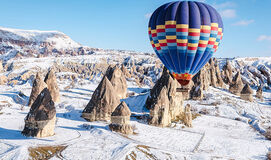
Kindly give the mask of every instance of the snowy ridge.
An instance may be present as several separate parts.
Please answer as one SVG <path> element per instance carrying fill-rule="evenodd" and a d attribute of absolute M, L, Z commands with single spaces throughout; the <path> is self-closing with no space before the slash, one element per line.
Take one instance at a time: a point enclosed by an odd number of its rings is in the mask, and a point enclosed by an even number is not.
<path fill-rule="evenodd" d="M 82 47 L 81 46 L 79 43 L 78 43 L 74 41 L 69 37 L 63 33 L 58 31 L 49 31 L 29 30 L 15 29 L 0 27 L 0 38 L 4 40 L 11 40 L 26 41 L 30 41 L 38 43 L 45 42 L 51 43 L 54 44 L 57 49 Z"/>

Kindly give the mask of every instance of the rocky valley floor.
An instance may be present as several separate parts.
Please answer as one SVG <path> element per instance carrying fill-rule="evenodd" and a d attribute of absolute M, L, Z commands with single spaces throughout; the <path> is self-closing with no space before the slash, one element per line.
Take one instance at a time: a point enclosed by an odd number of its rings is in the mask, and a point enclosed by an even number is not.
<path fill-rule="evenodd" d="M 205 91 L 203 100 L 188 100 L 183 102 L 186 104 L 191 104 L 193 113 L 196 115 L 192 123 L 194 127 L 188 128 L 179 121 L 172 123 L 170 127 L 161 128 L 148 125 L 143 115 L 148 115 L 149 111 L 144 108 L 145 102 L 149 94 L 150 85 L 143 84 L 139 87 L 132 77 L 128 83 L 128 89 L 129 97 L 122 100 L 126 102 L 132 112 L 131 123 L 134 129 L 134 135 L 124 135 L 110 131 L 108 126 L 111 122 L 87 122 L 81 116 L 83 110 L 87 104 L 102 77 L 98 71 L 91 77 L 83 77 L 77 76 L 77 80 L 72 83 L 71 79 L 65 79 L 58 78 L 69 73 L 69 75 L 75 74 L 67 71 L 57 72 L 58 77 L 57 81 L 60 89 L 60 102 L 56 104 L 56 113 L 57 121 L 54 136 L 45 138 L 28 138 L 21 135 L 24 125 L 24 119 L 31 108 L 27 106 L 32 86 L 31 79 L 24 81 L 20 78 L 16 84 L 0 85 L 0 159 L 37 159 L 38 157 L 56 159 L 99 159 L 103 160 L 108 159 L 124 160 L 145 159 L 233 159 L 266 159 L 266 154 L 271 148 L 271 142 L 262 135 L 271 123 L 271 90 L 264 90 L 263 94 L 264 98 L 262 102 L 254 97 L 254 102 L 247 102 L 232 94 L 226 89 L 217 88 L 211 87 Z M 29 59 L 14 61 L 14 68 L 10 71 L 3 73 L 9 76 L 25 73 L 25 70 L 36 71 L 32 68 L 37 68 L 44 69 L 50 67 L 53 63 L 57 62 L 61 64 L 60 58 L 55 60 L 48 58 L 29 58 Z M 86 61 L 98 63 L 99 56 L 89 56 L 89 59 L 78 56 L 70 59 L 81 64 Z M 146 66 L 155 65 L 154 61 L 144 61 L 143 57 L 140 61 Z M 155 76 L 160 76 L 153 73 L 152 78 L 157 79 Z M 21 67 L 16 68 L 16 65 Z"/>

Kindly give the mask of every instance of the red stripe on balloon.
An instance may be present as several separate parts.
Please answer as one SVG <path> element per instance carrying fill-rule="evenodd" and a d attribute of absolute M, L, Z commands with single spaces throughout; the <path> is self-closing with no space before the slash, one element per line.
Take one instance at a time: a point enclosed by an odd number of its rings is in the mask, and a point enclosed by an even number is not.
<path fill-rule="evenodd" d="M 188 32 L 188 28 L 177 28 L 176 31 L 179 32 Z"/>
<path fill-rule="evenodd" d="M 189 36 L 200 36 L 200 32 L 189 32 Z"/>
<path fill-rule="evenodd" d="M 167 39 L 167 43 L 176 43 L 176 39 Z"/>
<path fill-rule="evenodd" d="M 176 28 L 176 25 L 166 25 L 165 28 Z"/>
<path fill-rule="evenodd" d="M 153 37 L 157 37 L 157 33 L 153 33 L 152 36 Z"/>
<path fill-rule="evenodd" d="M 203 48 L 207 47 L 207 44 L 198 44 L 198 47 L 202 47 Z"/>
<path fill-rule="evenodd" d="M 210 33 L 210 30 L 206 29 L 201 29 L 201 33 Z"/>
<path fill-rule="evenodd" d="M 160 43 L 161 48 L 162 47 L 167 46 L 167 43 Z"/>
<path fill-rule="evenodd" d="M 218 27 L 211 27 L 211 30 L 217 31 L 218 29 Z"/>
<path fill-rule="evenodd" d="M 187 43 L 177 43 L 177 46 L 187 46 Z"/>
<path fill-rule="evenodd" d="M 157 33 L 165 32 L 165 29 L 157 29 Z"/>
<path fill-rule="evenodd" d="M 188 47 L 188 50 L 197 50 L 197 47 Z"/>
<path fill-rule="evenodd" d="M 208 44 L 210 45 L 214 45 L 215 43 L 215 41 L 209 41 Z"/>

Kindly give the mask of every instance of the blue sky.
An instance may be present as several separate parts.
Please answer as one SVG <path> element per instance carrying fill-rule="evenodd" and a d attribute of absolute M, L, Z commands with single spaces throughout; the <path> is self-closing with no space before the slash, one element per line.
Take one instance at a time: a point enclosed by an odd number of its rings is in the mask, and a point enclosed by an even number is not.
<path fill-rule="evenodd" d="M 20 0 L 1 0 L 0 19 L 0 26 L 12 28 L 25 29 L 52 30 L 57 30 L 63 32 L 76 41 L 84 45 L 101 48 L 112 49 L 123 49 L 148 52 L 153 52 L 149 41 L 147 32 L 148 20 L 152 12 L 161 5 L 171 1 L 165 0 L 72 0 L 28 0 L 24 1 Z M 240 0 L 236 1 L 222 0 L 201 0 L 215 7 L 221 13 L 224 23 L 225 28 L 223 41 L 215 56 L 218 57 L 228 57 L 265 56 L 271 56 L 271 0 Z"/>

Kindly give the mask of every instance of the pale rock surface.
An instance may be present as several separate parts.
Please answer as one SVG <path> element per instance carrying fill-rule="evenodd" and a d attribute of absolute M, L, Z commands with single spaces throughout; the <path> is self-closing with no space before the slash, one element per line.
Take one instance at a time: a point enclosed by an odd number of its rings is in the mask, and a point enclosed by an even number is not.
<path fill-rule="evenodd" d="M 263 98 L 263 94 L 262 96 L 263 91 L 261 86 L 259 86 L 256 92 L 256 97 L 260 99 L 262 102 Z"/>
<path fill-rule="evenodd" d="M 163 87 L 157 95 L 158 96 L 154 99 L 154 103 L 151 104 L 150 109 L 150 113 L 149 124 L 152 125 L 160 127 L 165 127 L 169 126 L 171 122 L 171 118 L 169 108 L 169 102 L 167 94 L 167 90 L 166 86 L 163 86 Z"/>
<path fill-rule="evenodd" d="M 116 66 L 113 67 L 109 66 L 105 74 L 112 85 L 114 90 L 114 94 L 116 94 L 119 99 L 121 99 L 126 98 L 127 92 L 127 84 L 126 79 L 122 71 Z"/>
<path fill-rule="evenodd" d="M 191 108 L 190 104 L 188 104 L 185 106 L 184 119 L 184 124 L 188 127 L 192 127 L 192 117 Z"/>
<path fill-rule="evenodd" d="M 240 98 L 241 96 L 241 99 L 248 101 L 253 102 L 253 98 L 252 94 L 253 96 L 253 91 L 249 85 L 247 83 L 242 90 L 241 93 Z"/>
<path fill-rule="evenodd" d="M 34 81 L 32 86 L 32 90 L 30 96 L 28 106 L 32 106 L 32 105 L 36 99 L 43 89 L 47 87 L 47 85 L 43 80 L 42 75 L 38 72 L 36 75 L 36 77 Z"/>
<path fill-rule="evenodd" d="M 157 98 L 161 93 L 162 88 L 165 87 L 166 87 L 167 94 L 166 95 L 169 102 L 169 110 L 170 116 L 172 119 L 173 120 L 179 115 L 182 113 L 183 113 L 183 96 L 181 92 L 176 92 L 177 86 L 178 88 L 178 83 L 170 74 L 168 70 L 164 67 L 162 75 L 151 90 L 150 93 L 150 95 L 147 100 L 145 105 L 147 109 L 151 109 L 154 104 L 156 103 L 157 99 Z"/>
<path fill-rule="evenodd" d="M 239 71 L 238 71 L 232 80 L 231 84 L 230 82 L 229 90 L 230 92 L 238 96 L 239 96 L 241 91 L 242 91 L 243 87 L 243 83 L 241 79 L 241 75 Z"/>
<path fill-rule="evenodd" d="M 23 135 L 27 136 L 38 137 L 38 138 L 42 137 L 46 137 L 54 135 L 54 131 L 56 120 L 56 110 L 51 96 L 49 91 L 46 87 L 39 95 L 35 101 L 32 105 L 30 110 L 28 114 L 25 119 L 25 126 L 23 131 L 22 132 Z"/>
<path fill-rule="evenodd" d="M 0 85 L 3 85 L 7 83 L 8 82 L 8 78 L 4 75 L 0 76 Z"/>
<path fill-rule="evenodd" d="M 46 75 L 44 81 L 46 83 L 51 95 L 53 100 L 55 103 L 60 102 L 60 98 L 59 89 L 56 78 L 55 73 L 55 72 L 54 68 L 51 68 Z"/>
<path fill-rule="evenodd" d="M 111 125 L 110 123 L 109 128 L 113 131 L 119 132 L 125 134 L 132 134 L 133 132 L 132 126 L 130 124 L 130 118 L 131 114 L 130 110 L 124 101 L 120 103 L 111 115 Z"/>
<path fill-rule="evenodd" d="M 111 119 L 111 115 L 120 102 L 120 101 L 114 90 L 112 85 L 106 76 L 104 76 L 102 80 L 98 86 L 95 90 L 93 94 L 91 99 L 83 111 L 82 116 L 85 119 L 89 121 L 94 121 L 105 120 L 103 121 L 109 120 Z"/>

